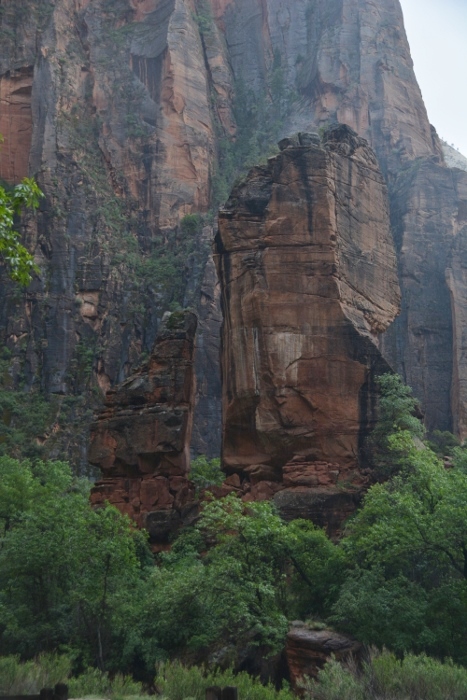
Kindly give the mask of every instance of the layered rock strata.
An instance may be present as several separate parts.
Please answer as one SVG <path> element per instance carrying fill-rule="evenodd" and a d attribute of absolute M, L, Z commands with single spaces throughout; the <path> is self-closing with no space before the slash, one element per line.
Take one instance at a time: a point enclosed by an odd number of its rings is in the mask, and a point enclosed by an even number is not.
<path fill-rule="evenodd" d="M 310 497 L 319 493 L 339 495 L 344 484 L 362 485 L 359 457 L 364 440 L 375 420 L 376 375 L 389 369 L 378 348 L 379 338 L 398 314 L 400 298 L 395 253 L 390 227 L 387 189 L 374 154 L 366 142 L 347 127 L 337 125 L 326 132 L 322 142 L 315 134 L 300 134 L 281 143 L 282 152 L 264 167 L 255 168 L 234 190 L 226 206 L 220 212 L 215 258 L 221 283 L 224 320 L 222 339 L 223 406 L 223 468 L 251 484 L 250 493 L 268 484 L 272 492 L 289 488 L 307 491 Z"/>
<path fill-rule="evenodd" d="M 155 548 L 167 545 L 170 536 L 194 511 L 194 486 L 188 479 L 190 443 L 194 401 L 194 343 L 197 321 L 196 316 L 190 312 L 166 315 L 157 337 L 153 351 L 147 363 L 121 384 L 107 392 L 105 406 L 99 413 L 91 429 L 90 462 L 101 469 L 103 477 L 92 490 L 91 503 L 96 506 L 108 501 L 130 517 L 138 526 L 147 528 L 151 543 Z"/>

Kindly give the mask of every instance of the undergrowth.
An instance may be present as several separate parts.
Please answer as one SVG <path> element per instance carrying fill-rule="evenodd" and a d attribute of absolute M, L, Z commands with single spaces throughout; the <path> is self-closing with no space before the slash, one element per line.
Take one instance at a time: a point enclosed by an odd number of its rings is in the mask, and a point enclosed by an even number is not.
<path fill-rule="evenodd" d="M 407 654 L 403 660 L 397 659 L 395 655 L 386 651 L 372 653 L 361 669 L 354 661 L 344 666 L 334 660 L 329 661 L 319 674 L 317 681 L 307 681 L 304 685 L 305 700 L 464 700 L 467 696 L 467 669 L 455 665 L 450 661 L 442 662 L 424 655 Z"/>
<path fill-rule="evenodd" d="M 257 679 L 253 678 L 246 672 L 235 674 L 231 669 L 222 671 L 218 669 L 208 669 L 196 666 L 188 667 L 176 661 L 158 665 L 156 680 L 157 690 L 168 700 L 185 700 L 189 698 L 193 700 L 204 700 L 206 689 L 213 686 L 237 686 L 239 700 L 291 700 L 295 697 L 288 687 L 278 691 L 270 684 L 264 685 Z"/>

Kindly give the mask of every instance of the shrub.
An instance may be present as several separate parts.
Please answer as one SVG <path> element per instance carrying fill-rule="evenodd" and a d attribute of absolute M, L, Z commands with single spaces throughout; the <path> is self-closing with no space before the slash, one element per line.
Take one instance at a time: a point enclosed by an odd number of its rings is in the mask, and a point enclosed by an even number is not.
<path fill-rule="evenodd" d="M 305 680 L 302 686 L 305 693 L 305 698 L 311 698 L 314 700 L 367 700 L 363 693 L 363 684 L 361 680 L 353 674 L 351 670 L 332 659 L 325 666 L 323 670 L 319 673 L 317 681 Z"/>
<path fill-rule="evenodd" d="M 392 697 L 415 700 L 464 700 L 467 696 L 467 670 L 455 665 L 450 661 L 444 663 L 424 655 L 417 656 L 410 654 L 405 657 L 403 661 L 398 661 L 394 655 L 385 652 L 375 657 L 373 662 L 366 667 L 365 675 L 368 686 L 373 682 L 377 697 L 388 700 Z"/>
<path fill-rule="evenodd" d="M 187 667 L 178 662 L 170 662 L 159 665 L 156 680 L 158 689 L 167 700 L 184 700 L 188 698 L 195 700 L 204 700 L 206 689 L 211 686 L 237 686 L 240 700 L 293 700 L 295 695 L 287 688 L 277 691 L 271 684 L 265 685 L 245 672 L 235 674 L 231 669 L 223 671 L 219 670 L 209 670 L 199 667 Z"/>
<path fill-rule="evenodd" d="M 95 668 L 88 668 L 84 673 L 68 681 L 70 697 L 75 697 L 100 696 L 115 699 L 132 696 L 142 696 L 142 684 L 134 681 L 131 676 L 125 676 L 121 674 L 117 674 L 112 678 L 107 673 Z"/>
<path fill-rule="evenodd" d="M 204 489 L 214 485 L 221 485 L 225 476 L 220 467 L 220 458 L 209 460 L 203 455 L 201 455 L 191 462 L 190 477 L 198 490 Z"/>
<path fill-rule="evenodd" d="M 323 670 L 319 673 L 316 681 L 307 680 L 304 684 L 305 698 L 316 700 L 464 700 L 467 696 L 467 669 L 454 665 L 450 660 L 444 663 L 424 655 L 417 656 L 409 654 L 401 661 L 387 651 L 373 653 L 360 671 L 354 663 L 343 666 L 333 660 L 327 663 Z"/>
<path fill-rule="evenodd" d="M 41 654 L 35 659 L 21 663 L 19 656 L 10 656 L 0 657 L 0 695 L 17 695 L 38 694 L 43 687 L 51 687 L 60 682 L 65 682 L 70 673 L 72 663 L 70 657 L 64 655 L 50 654 Z"/>

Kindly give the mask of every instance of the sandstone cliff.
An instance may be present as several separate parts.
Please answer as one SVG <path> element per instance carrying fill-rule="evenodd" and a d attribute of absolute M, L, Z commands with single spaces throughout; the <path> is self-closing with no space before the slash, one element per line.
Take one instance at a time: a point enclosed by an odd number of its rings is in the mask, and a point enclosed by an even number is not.
<path fill-rule="evenodd" d="M 80 469 L 85 469 L 89 411 L 109 388 L 124 380 L 152 347 L 165 310 L 192 305 L 201 315 L 197 343 L 203 350 L 197 359 L 198 391 L 194 421 L 194 450 L 216 454 L 220 444 L 220 383 L 218 362 L 219 292 L 209 257 L 212 214 L 204 222 L 198 217 L 225 198 L 240 167 L 257 162 L 279 136 L 326 126 L 337 120 L 350 126 L 373 147 L 389 188 L 391 220 L 397 248 L 402 296 L 402 314 L 380 343 L 386 359 L 411 384 L 424 407 L 428 428 L 454 428 L 465 437 L 466 382 L 463 365 L 464 302 L 462 237 L 466 204 L 462 177 L 445 166 L 439 140 L 430 126 L 413 70 L 398 0 L 111 0 L 3 0 L 0 21 L 0 128 L 6 139 L 0 155 L 0 177 L 12 182 L 28 173 L 36 176 L 46 196 L 37 217 L 24 218 L 24 241 L 33 249 L 42 272 L 26 292 L 17 292 L 6 283 L 0 291 L 0 341 L 11 353 L 3 384 L 20 392 L 36 392 L 52 410 L 48 429 L 40 439 L 49 454 L 67 454 Z"/>
<path fill-rule="evenodd" d="M 344 484 L 362 485 L 359 453 L 375 419 L 375 375 L 389 369 L 378 348 L 378 339 L 398 314 L 400 297 L 395 252 L 390 228 L 388 191 L 373 151 L 351 128 L 339 125 L 325 132 L 322 143 L 317 135 L 303 133 L 281 142 L 282 154 L 268 160 L 268 165 L 252 170 L 245 181 L 238 185 L 220 215 L 215 257 L 221 284 L 224 321 L 222 340 L 223 408 L 223 465 L 228 474 L 235 473 L 255 486 L 260 483 L 274 492 L 285 486 L 301 490 L 326 487 L 337 496 Z"/>

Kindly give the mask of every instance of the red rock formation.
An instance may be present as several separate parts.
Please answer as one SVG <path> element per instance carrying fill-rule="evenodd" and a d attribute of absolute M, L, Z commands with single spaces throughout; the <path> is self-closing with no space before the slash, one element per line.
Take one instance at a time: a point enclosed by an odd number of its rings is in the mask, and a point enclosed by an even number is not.
<path fill-rule="evenodd" d="M 15 71 L 10 71 L 0 78 L 0 133 L 4 139 L 0 152 L 0 178 L 11 184 L 16 184 L 23 178 L 29 176 L 29 161 L 32 133 L 32 122 L 31 99 L 33 76 L 33 67 L 25 67 Z"/>
<path fill-rule="evenodd" d="M 225 208 L 220 211 L 216 261 L 221 282 L 224 318 L 222 368 L 224 380 L 223 467 L 228 474 L 236 473 L 252 482 L 250 497 L 258 497 L 258 482 L 292 488 L 338 493 L 350 481 L 357 486 L 363 482 L 358 470 L 360 446 L 374 419 L 374 373 L 388 369 L 377 347 L 378 339 L 399 312 L 399 294 L 395 253 L 389 226 L 387 191 L 374 154 L 365 142 L 346 126 L 328 130 L 321 144 L 318 137 L 305 133 L 281 143 L 282 153 L 263 167 L 252 170 L 247 179 L 235 188 Z"/>
<path fill-rule="evenodd" d="M 194 397 L 194 341 L 196 329 L 196 316 L 187 311 L 166 316 L 158 335 L 150 360 L 123 383 L 107 392 L 105 405 L 91 429 L 90 462 L 101 469 L 104 478 L 92 489 L 91 502 L 96 506 L 108 501 L 149 531 L 151 543 L 156 547 L 167 544 L 169 536 L 193 510 L 194 487 L 187 477 Z"/>
<path fill-rule="evenodd" d="M 319 672 L 332 657 L 339 661 L 345 661 L 357 657 L 361 654 L 362 646 L 358 641 L 329 629 L 321 630 L 312 630 L 305 623 L 297 622 L 292 624 L 286 640 L 286 655 L 292 686 L 297 693 L 301 694 L 300 684 L 305 677 L 316 678 Z"/>
<path fill-rule="evenodd" d="M 401 273 L 402 314 L 380 344 L 385 357 L 413 387 L 424 407 L 428 428 L 453 428 L 465 436 L 464 402 L 463 295 L 457 221 L 462 219 L 463 196 L 451 171 L 444 166 L 437 136 L 431 130 L 414 73 L 398 0 L 237 0 L 92 0 L 21 0 L 3 0 L 0 21 L 0 127 L 9 142 L 0 153 L 0 164 L 6 177 L 17 180 L 29 163 L 29 174 L 36 175 L 46 195 L 36 221 L 29 221 L 24 233 L 42 271 L 24 297 L 0 290 L 0 340 L 14 354 L 10 370 L 13 386 L 37 387 L 56 397 L 85 396 L 81 418 L 73 413 L 72 428 L 54 436 L 76 465 L 86 469 L 87 409 L 93 402 L 97 386 L 104 390 L 123 381 L 153 344 L 162 315 L 172 302 L 196 306 L 210 283 L 211 321 L 200 324 L 199 344 L 206 348 L 207 363 L 198 363 L 199 393 L 193 434 L 195 451 L 204 451 L 219 445 L 219 369 L 211 364 L 219 342 L 212 332 L 219 320 L 211 271 L 202 272 L 208 256 L 201 228 L 187 236 L 179 224 L 185 215 L 209 210 L 219 172 L 217 156 L 233 148 L 237 126 L 235 117 L 273 110 L 284 135 L 318 128 L 335 120 L 347 123 L 370 142 L 387 179 Z M 28 120 L 30 87 L 32 137 Z M 83 351 L 94 356 L 83 364 Z"/>

